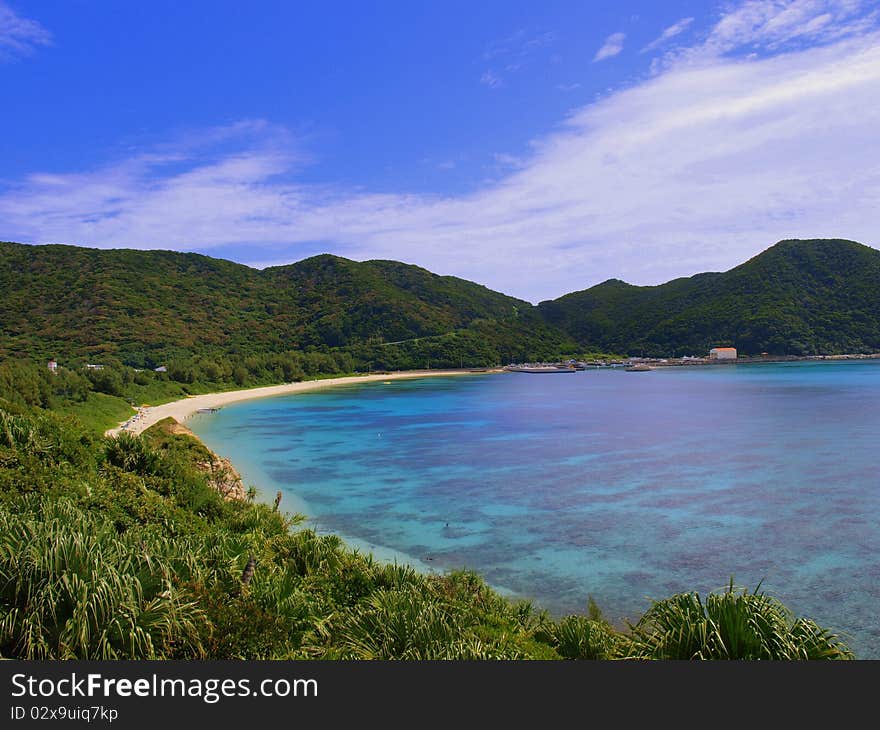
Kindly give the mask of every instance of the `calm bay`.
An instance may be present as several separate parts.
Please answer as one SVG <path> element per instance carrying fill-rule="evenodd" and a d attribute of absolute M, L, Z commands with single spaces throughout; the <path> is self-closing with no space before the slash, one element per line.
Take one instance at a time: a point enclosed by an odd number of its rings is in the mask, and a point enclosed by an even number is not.
<path fill-rule="evenodd" d="M 306 513 L 309 525 L 334 533 L 384 559 L 405 560 L 424 570 L 473 569 L 509 596 L 530 599 L 556 615 L 585 611 L 589 595 L 618 626 L 641 615 L 654 600 L 687 590 L 718 590 L 729 582 L 770 592 L 795 612 L 843 633 L 859 658 L 880 658 L 880 473 L 877 456 L 880 430 L 880 361 L 665 368 L 638 374 L 603 368 L 568 375 L 490 374 L 375 383 L 238 403 L 187 422 L 209 447 L 230 458 L 268 502 L 281 489 L 284 509 Z"/>

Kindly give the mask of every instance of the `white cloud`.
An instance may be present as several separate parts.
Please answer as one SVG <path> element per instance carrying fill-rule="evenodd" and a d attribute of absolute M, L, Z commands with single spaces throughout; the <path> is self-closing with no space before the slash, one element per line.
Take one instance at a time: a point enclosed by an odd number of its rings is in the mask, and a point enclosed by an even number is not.
<path fill-rule="evenodd" d="M 292 139 L 273 126 L 254 120 L 208 134 L 221 148 L 173 145 L 82 174 L 35 174 L 0 193 L 1 238 L 118 247 L 236 250 L 239 261 L 291 261 L 322 249 L 357 259 L 387 258 L 413 262 L 440 273 L 458 275 L 533 301 L 584 288 L 612 276 L 646 285 L 701 271 L 729 269 L 780 239 L 794 237 L 847 237 L 877 246 L 880 203 L 880 147 L 875 142 L 880 123 L 880 33 L 873 31 L 843 37 L 816 48 L 784 51 L 768 58 L 703 57 L 700 63 L 675 63 L 657 76 L 576 110 L 557 131 L 536 141 L 527 157 L 496 154 L 500 178 L 465 196 L 383 194 L 296 182 L 296 169 L 305 162 Z"/>
<path fill-rule="evenodd" d="M 503 84 L 502 79 L 489 69 L 488 71 L 484 72 L 480 79 L 480 83 L 489 87 L 490 88 L 500 88 Z"/>
<path fill-rule="evenodd" d="M 679 35 L 686 30 L 694 21 L 694 17 L 688 17 L 680 20 L 665 29 L 660 36 L 643 48 L 640 52 L 643 53 L 650 52 L 661 46 L 674 37 Z"/>
<path fill-rule="evenodd" d="M 594 63 L 617 55 L 622 51 L 626 34 L 619 32 L 608 36 L 602 46 L 597 52 L 593 59 Z"/>
<path fill-rule="evenodd" d="M 550 31 L 529 35 L 525 29 L 520 29 L 504 39 L 493 42 L 482 55 L 482 59 L 486 61 L 495 60 L 497 65 L 503 65 L 505 74 L 511 74 L 520 71 L 531 62 L 538 51 L 552 45 L 556 37 L 554 32 Z M 482 75 L 480 82 L 492 88 L 497 88 L 504 85 L 504 78 L 495 70 L 489 69 Z"/>
<path fill-rule="evenodd" d="M 868 32 L 876 26 L 880 14 L 872 0 L 748 0 L 725 11 L 700 45 L 686 49 L 675 55 L 686 60 L 700 60 L 744 50 L 755 50 L 773 52 L 806 44 L 817 45 L 836 41 Z"/>
<path fill-rule="evenodd" d="M 552 45 L 556 38 L 556 34 L 551 31 L 547 31 L 534 34 L 529 34 L 526 29 L 520 29 L 503 39 L 492 43 L 482 55 L 484 60 L 490 60 L 498 57 L 523 58 L 542 48 Z"/>
<path fill-rule="evenodd" d="M 748 43 L 765 45 L 772 48 L 796 39 L 834 39 L 858 30 L 862 27 L 860 22 L 852 23 L 865 9 L 865 3 L 858 0 L 751 0 L 723 17 L 710 35 L 708 44 L 725 51 Z"/>
<path fill-rule="evenodd" d="M 501 168 L 514 169 L 522 169 L 527 164 L 522 158 L 506 153 L 494 153 L 493 158 L 494 162 Z"/>
<path fill-rule="evenodd" d="M 0 61 L 30 55 L 36 46 L 51 44 L 51 34 L 41 25 L 36 21 L 21 17 L 17 14 L 4 2 L 0 0 Z"/>

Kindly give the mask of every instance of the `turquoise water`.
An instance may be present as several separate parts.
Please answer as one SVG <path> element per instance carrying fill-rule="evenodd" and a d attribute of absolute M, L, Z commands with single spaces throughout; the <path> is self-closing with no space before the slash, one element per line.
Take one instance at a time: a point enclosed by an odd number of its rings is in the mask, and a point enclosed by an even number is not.
<path fill-rule="evenodd" d="M 284 508 L 303 511 L 320 531 L 336 532 L 381 556 L 404 558 L 429 569 L 473 568 L 498 588 L 560 614 L 584 611 L 590 595 L 614 622 L 637 618 L 653 599 L 684 590 L 719 590 L 733 576 L 737 584 L 754 588 L 759 582 L 796 612 L 845 633 L 860 658 L 880 658 L 880 471 L 880 362 L 845 362 L 668 369 L 636 374 L 608 368 L 561 376 L 506 374 L 394 381 L 240 403 L 192 420 L 192 427 L 210 447 L 232 459 L 269 500 L 278 488 L 285 492 Z"/>

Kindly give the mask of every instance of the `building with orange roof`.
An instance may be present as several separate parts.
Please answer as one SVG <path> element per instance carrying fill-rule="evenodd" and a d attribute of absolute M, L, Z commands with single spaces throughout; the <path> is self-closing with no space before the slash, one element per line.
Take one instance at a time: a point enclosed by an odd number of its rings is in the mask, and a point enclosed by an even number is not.
<path fill-rule="evenodd" d="M 708 358 L 718 360 L 724 360 L 737 359 L 737 350 L 733 347 L 718 347 L 710 349 Z"/>

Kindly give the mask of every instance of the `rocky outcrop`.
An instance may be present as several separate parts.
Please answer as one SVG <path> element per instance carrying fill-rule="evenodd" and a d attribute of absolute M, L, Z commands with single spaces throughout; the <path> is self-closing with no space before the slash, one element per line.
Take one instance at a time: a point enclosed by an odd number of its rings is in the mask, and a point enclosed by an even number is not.
<path fill-rule="evenodd" d="M 241 476 L 233 466 L 229 459 L 214 455 L 214 460 L 207 462 L 199 462 L 198 467 L 208 474 L 209 484 L 215 489 L 227 500 L 245 501 L 247 497 L 246 492 Z"/>
<path fill-rule="evenodd" d="M 182 437 L 192 440 L 198 445 L 192 454 L 192 462 L 197 468 L 208 476 L 209 485 L 215 489 L 227 500 L 247 501 L 247 492 L 241 477 L 228 458 L 219 456 L 206 447 L 203 443 L 190 429 L 171 418 L 166 418 L 153 426 L 145 433 L 149 433 L 154 429 L 158 433 L 176 437 Z"/>

